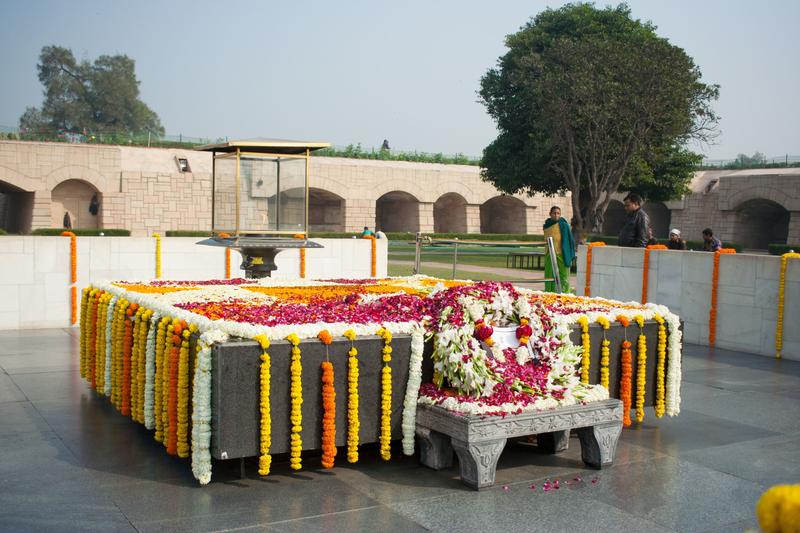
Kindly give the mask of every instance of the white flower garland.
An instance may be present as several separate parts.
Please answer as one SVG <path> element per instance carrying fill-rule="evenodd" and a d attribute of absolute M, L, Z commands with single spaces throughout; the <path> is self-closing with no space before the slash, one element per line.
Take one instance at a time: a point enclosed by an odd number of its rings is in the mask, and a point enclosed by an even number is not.
<path fill-rule="evenodd" d="M 668 366 L 666 378 L 666 392 L 665 411 L 668 416 L 675 416 L 679 414 L 681 401 L 680 391 L 682 375 L 682 369 L 681 342 L 682 334 L 680 327 L 679 318 L 674 314 L 667 311 L 664 306 L 664 318 L 668 325 Z"/>
<path fill-rule="evenodd" d="M 111 377 L 112 355 L 112 349 L 113 345 L 112 340 L 112 328 L 116 302 L 118 301 L 118 296 L 116 294 L 110 299 L 107 311 L 106 324 L 106 332 L 105 337 L 106 343 L 105 348 L 104 387 L 103 394 L 107 397 L 111 395 Z"/>
<path fill-rule="evenodd" d="M 154 396 L 155 374 L 155 347 L 156 333 L 161 316 L 159 312 L 154 312 L 151 318 L 146 342 L 145 365 L 144 411 L 144 421 L 146 429 L 154 429 Z"/>
<path fill-rule="evenodd" d="M 192 429 L 191 441 L 192 457 L 191 461 L 193 475 L 203 486 L 211 481 L 212 469 L 210 452 L 211 432 L 211 379 L 212 359 L 211 354 L 213 345 L 224 342 L 228 339 L 227 335 L 219 331 L 212 330 L 201 335 L 198 341 L 200 349 L 197 358 L 197 365 L 194 376 L 193 390 Z"/>
<path fill-rule="evenodd" d="M 402 442 L 404 455 L 414 455 L 415 443 L 416 412 L 422 376 L 421 368 L 424 345 L 424 331 L 420 326 L 411 333 L 411 353 L 409 363 L 409 374 L 404 401 L 404 407 L 402 417 Z"/>

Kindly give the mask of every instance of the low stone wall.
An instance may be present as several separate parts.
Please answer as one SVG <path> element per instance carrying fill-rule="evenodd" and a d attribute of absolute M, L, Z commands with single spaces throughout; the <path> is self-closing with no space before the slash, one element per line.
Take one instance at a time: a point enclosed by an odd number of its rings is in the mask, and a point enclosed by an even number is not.
<path fill-rule="evenodd" d="M 720 259 L 716 329 L 716 347 L 775 357 L 775 341 L 781 257 L 744 254 L 723 255 Z M 648 300 L 668 307 L 684 321 L 684 342 L 708 345 L 714 254 L 701 252 L 653 250 L 649 253 Z M 606 246 L 593 248 L 590 285 L 591 295 L 625 301 L 637 301 L 641 300 L 644 250 Z M 786 273 L 783 344 L 782 357 L 800 361 L 800 290 L 800 260 L 789 260 Z M 586 246 L 580 246 L 578 252 L 577 294 L 584 294 L 586 263 Z"/>
<path fill-rule="evenodd" d="M 69 327 L 71 313 L 70 290 L 70 239 L 64 237 L 0 236 L 0 330 Z M 148 280 L 155 277 L 155 239 L 130 237 L 77 237 L 77 286 L 81 288 L 99 280 Z M 221 279 L 225 276 L 225 249 L 198 245 L 199 238 L 161 237 L 162 279 L 184 279 L 188 280 Z M 369 278 L 371 273 L 371 241 L 364 239 L 313 239 L 324 247 L 306 250 L 306 273 L 308 278 Z M 277 255 L 274 277 L 295 278 L 299 276 L 299 250 L 285 250 Z M 387 276 L 387 241 L 379 238 L 376 242 L 376 272 L 379 277 Z M 234 251 L 231 255 L 231 277 L 245 277 L 239 267 L 241 255 Z"/>

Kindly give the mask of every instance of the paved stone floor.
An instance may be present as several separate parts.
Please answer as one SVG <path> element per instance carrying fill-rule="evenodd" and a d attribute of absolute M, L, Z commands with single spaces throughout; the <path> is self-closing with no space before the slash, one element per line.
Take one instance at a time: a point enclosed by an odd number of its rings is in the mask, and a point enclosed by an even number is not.
<path fill-rule="evenodd" d="M 678 418 L 657 420 L 649 410 L 643 426 L 624 430 L 614 465 L 601 471 L 583 469 L 576 440 L 562 456 L 541 455 L 523 443 L 509 444 L 497 468 L 497 487 L 477 493 L 459 483 L 456 468 L 438 473 L 419 466 L 413 457 L 385 463 L 379 460 L 376 448 L 366 447 L 357 466 L 342 465 L 326 472 L 319 468 L 319 457 L 305 458 L 306 470 L 292 474 L 285 460 L 275 465 L 273 475 L 259 480 L 254 462 L 248 462 L 248 477 L 239 479 L 237 464 L 215 464 L 214 483 L 201 489 L 193 480 L 188 463 L 167 456 L 144 428 L 121 417 L 80 380 L 77 367 L 78 341 L 75 330 L 0 331 L 0 531 L 93 530 L 187 531 L 236 530 L 271 531 L 564 531 L 643 532 L 676 531 L 719 532 L 755 528 L 754 506 L 760 494 L 773 483 L 800 482 L 800 363 L 692 346 L 685 347 L 682 413 Z M 547 479 L 560 481 L 560 489 L 544 492 L 541 485 Z"/>

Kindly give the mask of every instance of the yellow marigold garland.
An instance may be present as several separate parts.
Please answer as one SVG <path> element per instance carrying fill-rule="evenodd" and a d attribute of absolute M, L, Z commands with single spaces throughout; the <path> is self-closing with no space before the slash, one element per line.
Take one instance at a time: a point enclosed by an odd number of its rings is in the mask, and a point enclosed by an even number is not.
<path fill-rule="evenodd" d="M 167 325 L 164 344 L 163 363 L 163 368 L 161 369 L 162 391 L 162 402 L 161 413 L 163 437 L 161 442 L 167 446 L 170 429 L 169 424 L 169 402 L 170 386 L 169 373 L 171 353 L 173 345 L 173 341 L 174 321 L 170 318 Z"/>
<path fill-rule="evenodd" d="M 637 341 L 637 358 L 636 381 L 635 421 L 640 424 L 644 419 L 645 414 L 644 409 L 645 405 L 646 385 L 646 367 L 647 351 L 646 338 L 643 331 L 644 323 L 644 319 L 642 315 L 635 315 L 634 320 L 640 329 Z"/>
<path fill-rule="evenodd" d="M 610 342 L 606 337 L 606 332 L 610 326 L 609 320 L 606 317 L 600 316 L 595 320 L 603 329 L 603 338 L 601 344 L 600 371 L 600 384 L 607 389 L 609 388 L 609 366 Z"/>
<path fill-rule="evenodd" d="M 756 514 L 761 531 L 765 533 L 787 533 L 800 531 L 800 484 L 793 485 L 776 485 L 765 492 L 760 498 L 756 506 Z"/>
<path fill-rule="evenodd" d="M 590 361 L 590 346 L 589 323 L 587 316 L 582 316 L 577 320 L 581 327 L 582 352 L 581 361 L 581 383 L 587 384 L 589 383 Z"/>
<path fill-rule="evenodd" d="M 302 405 L 303 401 L 302 392 L 302 375 L 301 352 L 299 347 L 300 339 L 296 334 L 293 333 L 286 337 L 291 344 L 290 385 L 291 413 L 290 411 L 291 431 L 290 454 L 290 467 L 294 470 L 300 470 L 302 466 L 301 451 L 302 453 Z"/>
<path fill-rule="evenodd" d="M 189 413 L 188 409 L 189 383 L 189 345 L 190 331 L 187 326 L 183 328 L 181 336 L 181 343 L 179 352 L 178 373 L 177 402 L 177 453 L 179 458 L 185 458 L 189 457 L 190 451 L 190 446 L 188 440 L 188 429 Z"/>
<path fill-rule="evenodd" d="M 88 359 L 87 355 L 88 349 L 88 335 L 87 331 L 88 325 L 88 315 L 87 311 L 88 307 L 89 294 L 91 289 L 88 287 L 82 290 L 81 303 L 81 309 L 79 325 L 80 331 L 80 374 L 83 379 L 88 379 Z"/>
<path fill-rule="evenodd" d="M 89 340 L 95 342 L 95 349 L 97 361 L 96 366 L 97 371 L 96 380 L 97 390 L 102 394 L 104 390 L 105 356 L 105 336 L 106 314 L 108 298 L 108 293 L 102 292 L 99 296 L 99 303 L 97 309 L 97 315 L 96 319 L 97 323 L 96 335 L 94 339 Z"/>
<path fill-rule="evenodd" d="M 360 428 L 359 413 L 359 394 L 358 389 L 359 381 L 358 352 L 354 345 L 356 334 L 354 330 L 348 329 L 343 334 L 347 339 L 351 341 L 351 347 L 348 353 L 348 409 L 347 458 L 348 462 L 353 463 L 358 462 L 359 432 Z"/>
<path fill-rule="evenodd" d="M 155 343 L 155 367 L 154 390 L 154 412 L 155 434 L 154 438 L 158 442 L 163 442 L 162 406 L 164 355 L 164 348 L 167 326 L 172 320 L 168 317 L 162 317 L 158 324 Z"/>
<path fill-rule="evenodd" d="M 155 278 L 160 280 L 161 276 L 162 265 L 161 256 L 161 237 L 159 233 L 153 233 L 153 237 L 155 238 Z"/>
<path fill-rule="evenodd" d="M 800 253 L 791 253 L 786 253 L 781 256 L 780 275 L 778 298 L 778 303 L 776 327 L 775 341 L 776 353 L 776 358 L 779 359 L 782 357 L 783 336 L 784 310 L 786 277 L 787 264 L 789 259 L 800 259 Z"/>
<path fill-rule="evenodd" d="M 136 311 L 133 318 L 133 326 L 130 369 L 130 408 L 131 418 L 137 420 L 138 405 L 137 407 L 138 397 L 138 365 L 140 337 L 140 331 L 142 323 L 141 316 L 143 312 L 143 308 L 139 307 Z"/>
<path fill-rule="evenodd" d="M 654 319 L 658 324 L 657 358 L 656 393 L 655 412 L 656 416 L 660 418 L 665 414 L 665 369 L 666 365 L 667 335 L 665 321 L 662 316 L 655 314 Z"/>
<path fill-rule="evenodd" d="M 270 357 L 267 351 L 271 343 L 265 334 L 261 334 L 254 337 L 254 340 L 259 343 L 262 350 L 260 369 L 260 439 L 259 443 L 260 451 L 258 472 L 260 476 L 265 476 L 269 475 L 271 467 L 271 457 L 270 453 L 271 441 L 271 406 L 270 401 L 271 379 L 271 362 Z"/>
<path fill-rule="evenodd" d="M 380 328 L 376 334 L 380 336 L 384 339 L 384 346 L 382 350 L 382 358 L 384 365 L 382 369 L 381 406 L 381 426 L 379 439 L 380 445 L 380 455 L 383 460 L 390 460 L 391 456 L 391 425 L 392 403 L 392 388 L 391 365 L 390 367 L 392 349 L 391 344 L 392 340 L 392 336 L 391 332 L 384 328 Z"/>

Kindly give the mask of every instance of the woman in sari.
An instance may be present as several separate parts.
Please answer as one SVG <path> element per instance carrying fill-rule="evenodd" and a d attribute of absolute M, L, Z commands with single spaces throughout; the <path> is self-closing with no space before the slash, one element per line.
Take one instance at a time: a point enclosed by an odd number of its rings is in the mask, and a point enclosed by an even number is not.
<path fill-rule="evenodd" d="M 561 216 L 560 206 L 553 206 L 550 211 L 550 216 L 543 225 L 545 241 L 549 236 L 553 238 L 555 252 L 562 293 L 571 293 L 572 289 L 569 284 L 570 270 L 575 254 L 574 241 L 569 224 Z M 553 272 L 548 251 L 545 261 L 545 278 L 553 278 Z M 555 292 L 555 283 L 549 280 L 545 285 L 545 290 L 549 292 Z"/>

